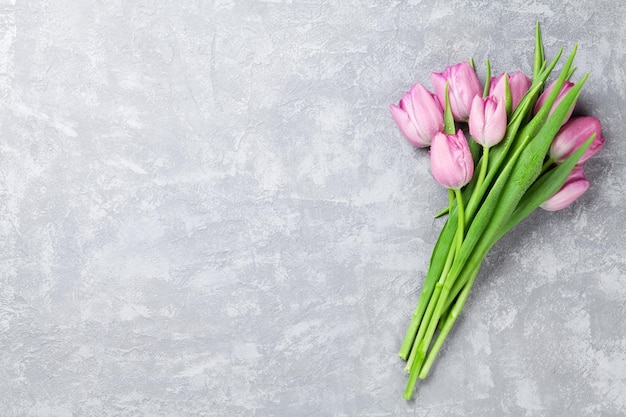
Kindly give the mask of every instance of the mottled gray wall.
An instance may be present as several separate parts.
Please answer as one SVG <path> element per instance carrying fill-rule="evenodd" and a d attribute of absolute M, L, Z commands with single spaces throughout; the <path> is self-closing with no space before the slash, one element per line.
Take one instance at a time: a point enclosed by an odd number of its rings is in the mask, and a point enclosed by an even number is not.
<path fill-rule="evenodd" d="M 0 416 L 35 416 L 617 416 L 626 414 L 626 328 L 625 165 L 626 13 L 621 0 L 327 1 L 304 0 L 242 1 L 1 0 L 0 11 Z M 542 21 L 548 55 L 579 42 L 578 73 L 591 72 L 577 109 L 602 119 L 607 143 L 602 153 L 586 164 L 591 188 L 573 207 L 558 213 L 537 212 L 490 253 L 460 321 L 447 342 L 428 382 L 419 385 L 415 402 L 401 399 L 406 377 L 396 354 L 427 267 L 427 260 L 442 223 L 431 216 L 446 202 L 446 192 L 430 178 L 427 153 L 410 148 L 394 125 L 387 107 L 417 80 L 428 84 L 428 72 L 473 56 L 479 64 L 491 57 L 495 71 L 530 70 L 534 21 Z"/>

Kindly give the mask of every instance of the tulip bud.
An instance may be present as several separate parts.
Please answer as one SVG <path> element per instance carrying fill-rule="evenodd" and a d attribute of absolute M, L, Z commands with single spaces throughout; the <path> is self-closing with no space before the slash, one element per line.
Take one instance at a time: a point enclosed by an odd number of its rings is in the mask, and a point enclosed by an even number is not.
<path fill-rule="evenodd" d="M 605 140 L 601 133 L 601 123 L 597 118 L 589 116 L 590 117 L 577 117 L 567 122 L 560 130 L 553 141 L 550 148 L 550 158 L 557 163 L 561 163 L 564 161 L 590 138 L 594 133 L 596 137 L 577 163 L 581 164 L 590 158 L 602 148 Z"/>
<path fill-rule="evenodd" d="M 485 147 L 490 147 L 499 143 L 504 137 L 507 127 L 507 117 L 504 102 L 491 97 L 483 98 L 476 96 L 473 101 L 470 113 L 469 124 L 469 132 L 476 142 Z"/>
<path fill-rule="evenodd" d="M 548 117 L 552 115 L 556 108 L 559 104 L 564 98 L 567 93 L 575 84 L 569 81 L 565 81 L 559 93 L 555 102 L 550 110 Z M 541 94 L 536 103 L 534 109 L 534 114 L 538 113 L 541 108 L 554 88 L 556 83 L 556 80 Z M 572 108 L 565 119 L 566 122 L 572 114 L 573 108 Z"/>
<path fill-rule="evenodd" d="M 466 121 L 468 120 L 473 99 L 476 95 L 482 95 L 482 89 L 480 83 L 474 70 L 468 62 L 464 62 L 445 68 L 444 73 L 431 73 L 431 80 L 440 102 L 444 106 L 446 101 L 445 92 L 447 83 L 449 86 L 449 97 L 452 114 L 455 120 L 460 121 Z"/>
<path fill-rule="evenodd" d="M 438 132 L 443 130 L 444 123 L 443 114 L 443 110 L 437 97 L 424 88 L 421 84 L 415 84 L 407 94 L 406 92 L 400 101 L 398 107 L 391 103 L 390 110 L 393 118 L 408 141 L 416 147 L 426 147 L 430 145 L 433 136 Z"/>
<path fill-rule="evenodd" d="M 438 183 L 446 187 L 452 189 L 459 189 L 469 183 L 473 175 L 474 169 L 474 165 L 471 153 L 469 149 L 468 143 L 462 131 L 460 130 L 455 134 L 445 134 L 440 132 L 435 135 L 432 141 L 430 152 L 431 168 L 432 174 Z"/>
<path fill-rule="evenodd" d="M 508 76 L 512 103 L 512 107 L 511 111 L 514 111 L 523 97 L 529 89 L 532 81 L 521 72 L 518 71 Z M 497 77 L 491 78 L 489 91 L 489 95 L 496 97 L 500 101 L 505 102 L 506 97 L 505 82 L 505 72 Z"/>
<path fill-rule="evenodd" d="M 582 167 L 576 166 L 572 171 L 559 191 L 539 206 L 543 209 L 549 211 L 555 211 L 563 209 L 572 203 L 588 189 L 590 185 L 589 181 L 584 176 L 584 172 Z"/>

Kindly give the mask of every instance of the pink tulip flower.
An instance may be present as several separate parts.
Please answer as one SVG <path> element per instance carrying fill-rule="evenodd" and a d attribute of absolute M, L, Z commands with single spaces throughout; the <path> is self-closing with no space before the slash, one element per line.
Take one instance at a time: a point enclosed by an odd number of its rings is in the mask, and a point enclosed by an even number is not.
<path fill-rule="evenodd" d="M 446 84 L 448 84 L 450 105 L 453 117 L 456 121 L 466 121 L 468 120 L 473 99 L 476 95 L 482 95 L 482 89 L 480 83 L 474 70 L 468 62 L 464 62 L 445 68 L 444 73 L 431 73 L 431 79 L 436 93 L 443 108 L 445 108 L 445 98 Z"/>
<path fill-rule="evenodd" d="M 519 71 L 518 71 L 508 76 L 511 95 L 512 107 L 513 112 L 523 97 L 529 89 L 531 85 L 531 80 L 526 75 Z M 495 97 L 500 101 L 504 102 L 506 97 L 505 80 L 505 73 L 504 73 L 496 77 L 491 78 L 489 91 L 489 95 Z"/>
<path fill-rule="evenodd" d="M 408 141 L 416 147 L 426 147 L 430 146 L 433 136 L 438 132 L 443 130 L 444 125 L 443 110 L 437 97 L 420 84 L 415 84 L 409 92 L 405 93 L 397 106 L 391 103 L 390 110 L 393 118 Z"/>
<path fill-rule="evenodd" d="M 590 138 L 593 134 L 597 135 L 589 147 L 584 153 L 578 162 L 580 165 L 598 152 L 604 145 L 605 140 L 601 132 L 601 123 L 597 118 L 589 116 L 587 117 L 580 117 L 574 118 L 567 122 L 560 130 L 553 141 L 550 148 L 550 158 L 557 163 L 561 163 L 564 161 Z"/>
<path fill-rule="evenodd" d="M 505 103 L 493 97 L 487 97 L 483 99 L 481 96 L 476 96 L 473 101 L 470 113 L 469 122 L 469 132 L 476 142 L 485 147 L 491 147 L 499 143 L 504 137 L 507 127 L 507 119 Z"/>
<path fill-rule="evenodd" d="M 584 172 L 582 166 L 576 166 L 572 171 L 559 191 L 539 206 L 543 209 L 549 211 L 555 211 L 560 210 L 568 206 L 578 198 L 589 188 L 590 184 L 588 180 L 584 177 Z"/>
<path fill-rule="evenodd" d="M 433 177 L 442 185 L 451 189 L 459 189 L 469 183 L 473 175 L 474 169 L 474 165 L 467 141 L 462 131 L 460 130 L 455 134 L 445 134 L 441 132 L 437 133 L 433 138 L 430 151 L 431 169 Z"/>
<path fill-rule="evenodd" d="M 552 115 L 556 108 L 564 98 L 567 93 L 575 84 L 569 81 L 565 81 L 562 88 L 559 93 L 555 102 L 550 110 L 548 117 Z M 555 81 L 540 95 L 535 105 L 534 110 L 534 114 L 538 113 L 541 108 L 554 88 L 556 81 Z M 566 118 L 564 123 L 568 120 L 572 113 L 573 109 L 572 108 Z"/>

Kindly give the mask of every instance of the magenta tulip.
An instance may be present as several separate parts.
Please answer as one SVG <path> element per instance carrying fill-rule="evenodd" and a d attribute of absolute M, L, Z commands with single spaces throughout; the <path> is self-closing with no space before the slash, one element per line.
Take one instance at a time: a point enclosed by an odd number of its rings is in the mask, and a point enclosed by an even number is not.
<path fill-rule="evenodd" d="M 459 189 L 469 183 L 473 175 L 474 169 L 474 165 L 467 141 L 462 131 L 460 130 L 455 134 L 445 134 L 441 132 L 437 133 L 433 138 L 430 151 L 431 169 L 433 177 L 442 185 L 451 189 Z"/>
<path fill-rule="evenodd" d="M 559 104 L 564 98 L 567 93 L 575 84 L 569 81 L 565 81 L 558 95 L 556 100 L 550 110 L 548 117 L 552 115 L 556 108 Z M 541 108 L 554 88 L 556 81 L 555 81 L 541 94 L 536 103 L 534 109 L 535 115 Z M 572 114 L 573 108 L 572 108 L 565 119 L 566 122 Z"/>
<path fill-rule="evenodd" d="M 590 185 L 589 181 L 584 176 L 584 172 L 582 167 L 576 166 L 572 171 L 559 191 L 539 206 L 548 211 L 555 211 L 560 210 L 570 205 L 588 189 Z"/>
<path fill-rule="evenodd" d="M 474 70 L 468 62 L 464 62 L 445 68 L 444 73 L 431 73 L 431 80 L 434 86 L 435 91 L 443 107 L 445 107 L 445 98 L 446 84 L 448 84 L 450 105 L 453 117 L 458 121 L 466 121 L 468 120 L 473 99 L 476 95 L 482 95 L 482 89 L 480 83 Z"/>
<path fill-rule="evenodd" d="M 415 84 L 409 92 L 405 93 L 397 106 L 391 103 L 390 110 L 393 118 L 408 141 L 416 147 L 425 147 L 429 146 L 434 135 L 438 132 L 443 130 L 444 125 L 443 110 L 437 97 L 420 84 Z"/>
<path fill-rule="evenodd" d="M 519 71 L 517 71 L 510 75 L 508 75 L 512 106 L 512 112 L 517 107 L 523 97 L 529 89 L 531 84 L 531 80 L 526 75 Z M 493 96 L 499 100 L 504 102 L 506 96 L 505 79 L 505 72 L 497 77 L 491 78 L 490 84 L 489 95 Z"/>
<path fill-rule="evenodd" d="M 601 123 L 597 118 L 589 116 L 590 117 L 579 117 L 572 119 L 565 124 L 556 136 L 551 145 L 550 152 L 550 158 L 557 163 L 561 163 L 564 161 L 590 138 L 594 133 L 596 137 L 584 153 L 578 162 L 580 165 L 598 152 L 604 145 L 605 140 L 601 132 Z"/>
<path fill-rule="evenodd" d="M 499 101 L 493 97 L 489 97 L 483 98 L 477 95 L 473 101 L 470 113 L 469 122 L 469 132 L 476 142 L 485 147 L 490 147 L 499 143 L 504 137 L 507 127 L 507 118 L 505 105 L 503 101 Z"/>

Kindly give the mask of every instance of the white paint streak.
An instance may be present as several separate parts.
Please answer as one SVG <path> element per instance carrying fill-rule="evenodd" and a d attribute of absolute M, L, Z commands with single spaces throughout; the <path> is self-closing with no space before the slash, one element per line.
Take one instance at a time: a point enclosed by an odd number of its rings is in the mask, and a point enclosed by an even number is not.
<path fill-rule="evenodd" d="M 523 409 L 531 411 L 538 411 L 543 410 L 541 399 L 539 395 L 539 390 L 537 384 L 534 380 L 527 378 L 516 381 L 516 404 Z"/>
<path fill-rule="evenodd" d="M 59 131 L 68 137 L 77 137 L 78 134 L 70 124 L 61 122 L 57 120 L 53 120 L 53 126 Z"/>
<path fill-rule="evenodd" d="M 124 158 L 120 158 L 115 160 L 110 159 L 105 161 L 107 165 L 124 169 L 128 169 L 137 174 L 146 175 L 148 172 L 139 165 L 132 161 L 128 160 Z"/>

